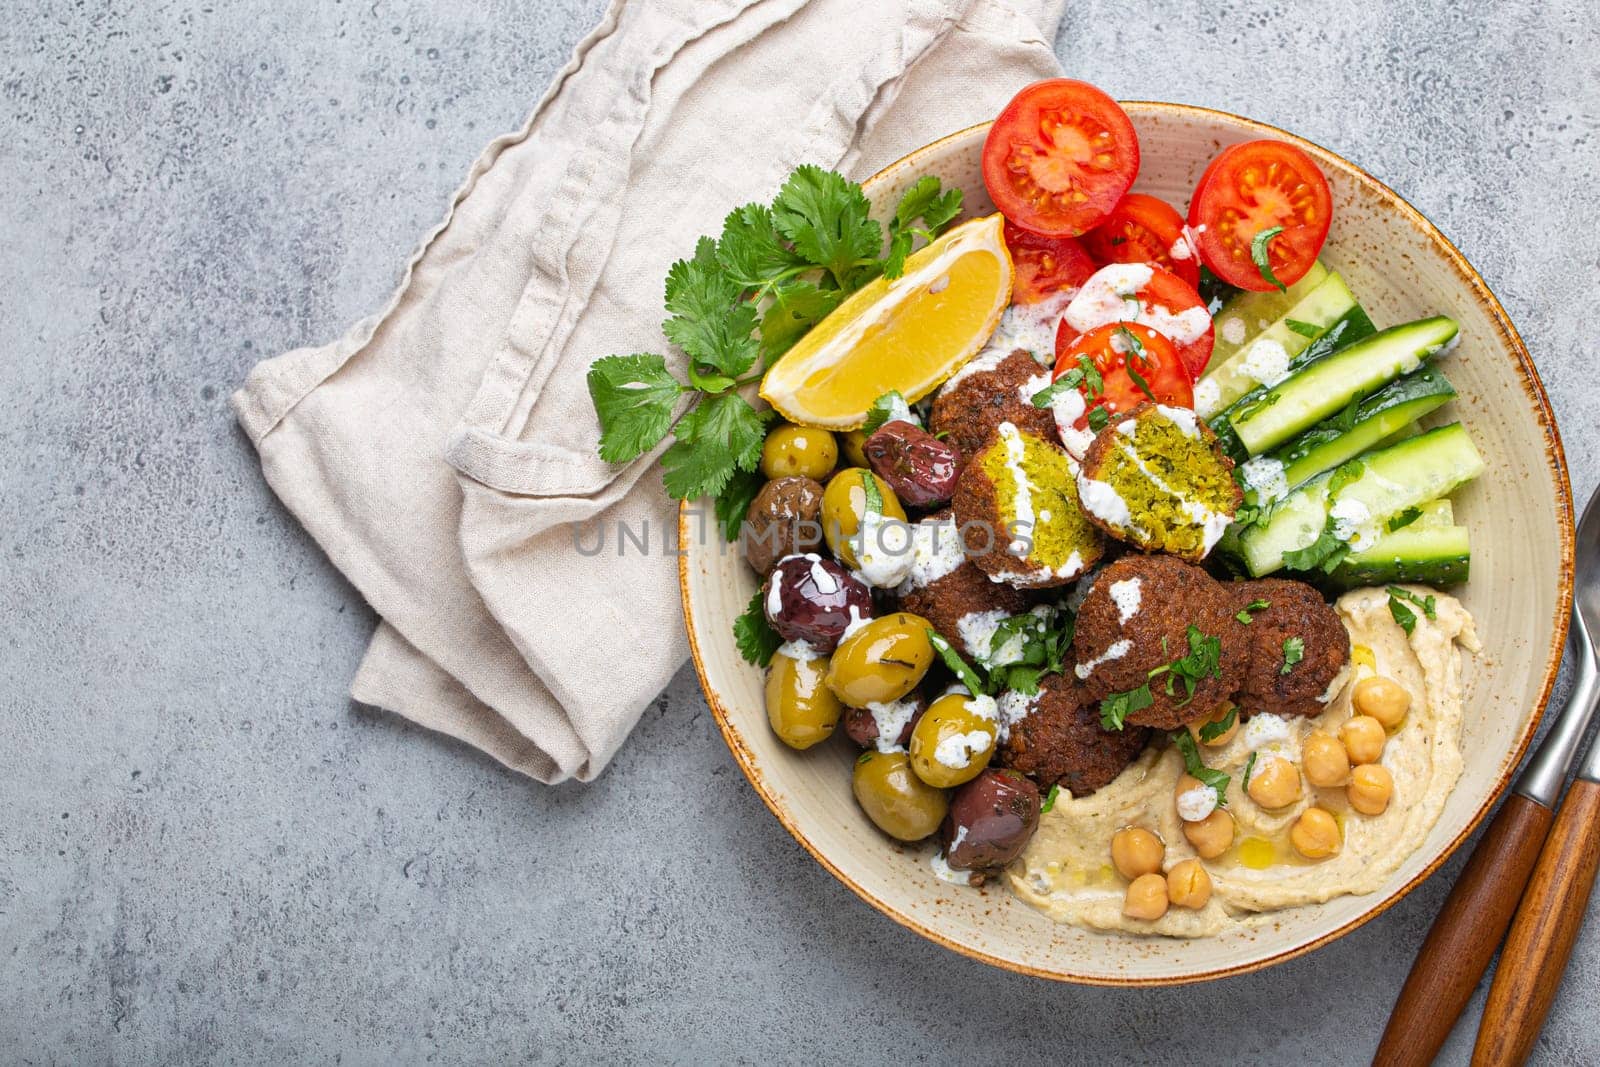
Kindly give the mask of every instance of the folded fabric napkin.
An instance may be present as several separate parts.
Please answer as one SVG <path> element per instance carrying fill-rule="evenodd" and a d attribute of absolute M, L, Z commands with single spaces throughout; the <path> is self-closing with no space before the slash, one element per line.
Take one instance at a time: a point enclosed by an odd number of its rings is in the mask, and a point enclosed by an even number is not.
<path fill-rule="evenodd" d="M 734 205 L 770 199 L 793 166 L 810 161 L 859 179 L 935 137 L 992 117 L 1023 83 L 1060 73 L 1051 45 L 1064 0 L 617 0 L 577 50 L 522 129 L 494 140 L 474 165 L 443 220 L 420 244 L 387 306 L 331 344 L 294 350 L 256 366 L 232 401 L 273 489 L 382 618 L 353 684 L 352 695 L 479 747 L 510 767 L 545 782 L 595 777 L 687 656 L 674 557 L 661 540 L 675 537 L 675 507 L 651 469 L 658 452 L 617 468 L 597 458 L 598 426 L 584 383 L 588 364 L 604 354 L 662 350 L 662 278 Z M 649 530 L 651 553 L 579 550 L 571 524 L 587 522 Z"/>

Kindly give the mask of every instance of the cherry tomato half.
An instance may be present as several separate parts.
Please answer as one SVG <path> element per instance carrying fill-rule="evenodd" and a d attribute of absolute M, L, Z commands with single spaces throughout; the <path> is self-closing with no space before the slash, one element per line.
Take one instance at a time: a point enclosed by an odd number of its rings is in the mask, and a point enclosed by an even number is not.
<path fill-rule="evenodd" d="M 1078 241 L 1069 237 L 1045 237 L 1024 230 L 1007 221 L 1004 228 L 1004 235 L 1015 269 L 1013 301 L 1020 304 L 1035 303 L 1056 292 L 1079 287 L 1095 272 L 1096 265 Z"/>
<path fill-rule="evenodd" d="M 1127 114 L 1108 95 L 1088 83 L 1064 78 L 1039 81 L 1022 89 L 1000 114 L 988 134 L 981 157 L 985 186 L 998 209 L 1017 226 L 1045 236 L 1075 237 L 1096 225 L 1110 213 L 1136 177 L 1140 160 L 1137 136 Z"/>
<path fill-rule="evenodd" d="M 1175 208 L 1155 197 L 1138 193 L 1128 193 L 1119 203 L 1106 220 L 1082 237 L 1083 245 L 1099 264 L 1141 262 L 1152 263 L 1173 273 L 1191 286 L 1199 286 L 1199 261 L 1184 231 L 1184 219 Z"/>
<path fill-rule="evenodd" d="M 1088 413 L 1100 406 L 1111 415 L 1130 410 L 1147 400 L 1182 407 L 1193 407 L 1193 382 L 1172 342 L 1159 332 L 1137 323 L 1108 323 L 1080 336 L 1058 356 L 1054 374 L 1057 378 L 1080 366 L 1086 356 L 1102 378 L 1098 395 L 1089 381 L 1079 386 L 1087 401 L 1087 410 L 1075 425 L 1075 429 L 1094 428 Z"/>
<path fill-rule="evenodd" d="M 1170 272 L 1149 264 L 1150 278 L 1125 300 L 1118 313 L 1128 320 L 1139 322 L 1164 332 L 1164 339 L 1175 345 L 1191 379 L 1198 379 L 1210 360 L 1215 338 L 1214 326 L 1204 303 L 1195 288 Z M 1055 347 L 1058 356 L 1077 340 L 1079 333 L 1064 316 L 1058 328 Z M 1133 264 L 1103 268 L 1084 284 L 1084 294 L 1092 299 L 1095 295 L 1094 287 L 1105 283 L 1106 274 L 1133 269 Z M 1185 332 L 1180 332 L 1178 319 L 1184 320 Z M 1204 324 L 1203 333 L 1195 328 L 1202 320 Z M 1139 304 L 1136 311 L 1133 306 L 1135 298 Z"/>
<path fill-rule="evenodd" d="M 1220 279 L 1246 290 L 1267 291 L 1275 288 L 1252 259 L 1252 242 L 1263 232 L 1282 226 L 1282 232 L 1271 238 L 1266 246 L 1271 272 L 1284 288 L 1305 276 L 1324 245 L 1331 221 L 1332 200 L 1327 181 L 1314 161 L 1302 150 L 1281 142 L 1261 140 L 1231 146 L 1214 159 L 1201 176 L 1190 207 L 1189 224 L 1195 229 L 1201 258 Z"/>

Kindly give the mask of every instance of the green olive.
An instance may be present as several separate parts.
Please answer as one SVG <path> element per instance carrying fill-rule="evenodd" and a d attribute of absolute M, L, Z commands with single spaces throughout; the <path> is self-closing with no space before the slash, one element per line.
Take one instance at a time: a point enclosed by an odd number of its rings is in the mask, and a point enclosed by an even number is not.
<path fill-rule="evenodd" d="M 911 765 L 916 774 L 929 785 L 939 788 L 955 787 L 974 778 L 986 768 L 995 750 L 998 728 L 995 719 L 979 713 L 979 699 L 960 692 L 948 694 L 933 702 L 913 730 L 909 745 Z"/>
<path fill-rule="evenodd" d="M 919 616 L 901 612 L 871 620 L 860 627 L 836 648 L 831 657 L 826 676 L 827 687 L 845 704 L 856 707 L 897 700 L 909 693 L 923 678 L 934 659 L 934 651 L 928 636 L 929 621 Z"/>
<path fill-rule="evenodd" d="M 840 472 L 829 481 L 824 491 L 822 507 L 823 536 L 835 557 L 852 570 L 859 564 L 850 541 L 856 536 L 867 508 L 866 480 L 870 478 L 877 487 L 881 503 L 877 510 L 886 517 L 906 522 L 906 514 L 895 493 L 883 479 L 865 468 L 850 468 Z"/>
<path fill-rule="evenodd" d="M 858 757 L 853 774 L 853 791 L 858 803 L 875 825 L 890 836 L 903 841 L 919 841 L 937 830 L 947 813 L 949 801 L 945 791 L 928 786 L 911 769 L 907 755 L 904 751 L 882 752 L 870 750 Z"/>
<path fill-rule="evenodd" d="M 839 437 L 839 445 L 842 455 L 847 466 L 864 468 L 869 466 L 864 450 L 865 443 L 870 435 L 864 430 L 858 429 L 848 431 Z"/>
<path fill-rule="evenodd" d="M 830 736 L 840 720 L 843 708 L 837 696 L 823 682 L 830 662 L 827 657 L 809 660 L 795 659 L 780 651 L 773 656 L 766 681 L 765 696 L 769 722 L 775 734 L 788 746 L 802 751 Z"/>
<path fill-rule="evenodd" d="M 763 446 L 760 467 L 762 474 L 771 479 L 793 476 L 805 476 L 821 482 L 834 468 L 838 458 L 838 447 L 833 434 L 826 430 L 781 423 L 767 435 Z"/>

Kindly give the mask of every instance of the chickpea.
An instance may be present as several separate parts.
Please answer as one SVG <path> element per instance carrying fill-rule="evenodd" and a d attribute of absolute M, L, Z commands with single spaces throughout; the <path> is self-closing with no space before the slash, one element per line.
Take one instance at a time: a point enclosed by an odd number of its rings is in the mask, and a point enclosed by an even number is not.
<path fill-rule="evenodd" d="M 1350 773 L 1350 761 L 1344 745 L 1335 737 L 1321 730 L 1314 730 L 1306 738 L 1302 746 L 1303 767 L 1306 778 L 1315 787 L 1333 787 L 1343 785 L 1347 780 Z"/>
<path fill-rule="evenodd" d="M 1156 835 L 1147 829 L 1136 827 L 1128 827 L 1118 831 L 1113 837 L 1111 845 L 1111 854 L 1114 866 L 1126 879 L 1135 880 L 1142 876 L 1159 872 L 1164 858 L 1164 845 Z"/>
<path fill-rule="evenodd" d="M 761 474 L 770 479 L 799 475 L 821 481 L 834 469 L 838 459 L 838 447 L 833 434 L 826 430 L 781 423 L 768 433 L 763 445 L 760 466 Z"/>
<path fill-rule="evenodd" d="M 1280 756 L 1268 755 L 1259 759 L 1250 778 L 1248 793 L 1251 799 L 1263 808 L 1276 809 L 1287 807 L 1299 799 L 1302 792 L 1300 774 L 1290 761 Z"/>
<path fill-rule="evenodd" d="M 1347 798 L 1352 808 L 1365 815 L 1380 815 L 1386 810 L 1393 792 L 1393 780 L 1389 770 L 1378 764 L 1365 764 L 1354 768 L 1347 791 Z"/>
<path fill-rule="evenodd" d="M 1188 859 L 1175 864 L 1167 874 L 1167 886 L 1170 903 L 1178 907 L 1196 909 L 1204 907 L 1211 897 L 1212 885 L 1209 874 L 1198 859 Z"/>
<path fill-rule="evenodd" d="M 1400 724 L 1409 710 L 1411 699 L 1409 692 L 1402 686 L 1391 679 L 1381 676 L 1370 676 L 1357 683 L 1352 695 L 1352 703 L 1357 714 L 1374 718 L 1387 729 L 1393 729 Z"/>
<path fill-rule="evenodd" d="M 1350 761 L 1354 764 L 1365 764 L 1376 763 L 1381 756 L 1387 739 L 1387 735 L 1382 723 L 1374 717 L 1366 715 L 1357 715 L 1348 720 L 1340 727 L 1339 736 L 1347 751 Z"/>
<path fill-rule="evenodd" d="M 1123 914 L 1131 918 L 1149 920 L 1159 919 L 1167 912 L 1169 904 L 1167 879 L 1158 873 L 1147 873 L 1135 878 L 1127 889 L 1123 907 Z"/>
<path fill-rule="evenodd" d="M 1190 724 L 1188 728 L 1198 743 L 1210 747 L 1220 747 L 1225 745 L 1235 737 L 1240 727 L 1237 710 L 1233 704 L 1225 702 L 1211 714 Z M 1233 720 L 1223 733 L 1209 741 L 1203 740 L 1200 735 L 1202 728 L 1212 723 L 1219 722 L 1227 718 L 1231 713 Z"/>
<path fill-rule="evenodd" d="M 1319 807 L 1309 807 L 1299 816 L 1290 831 L 1291 843 L 1302 856 L 1311 859 L 1320 859 L 1331 855 L 1338 850 L 1340 843 L 1340 833 L 1338 825 L 1332 814 Z"/>
<path fill-rule="evenodd" d="M 1235 825 L 1231 815 L 1225 809 L 1217 808 L 1202 821 L 1185 823 L 1183 829 L 1185 837 L 1201 858 L 1212 859 L 1221 855 L 1231 847 L 1235 834 Z"/>
<path fill-rule="evenodd" d="M 1175 786 L 1174 798 L 1179 817 L 1186 822 L 1191 821 L 1199 821 L 1207 816 L 1215 809 L 1220 798 L 1213 787 L 1209 789 L 1202 782 L 1190 775 L 1182 774 Z"/>

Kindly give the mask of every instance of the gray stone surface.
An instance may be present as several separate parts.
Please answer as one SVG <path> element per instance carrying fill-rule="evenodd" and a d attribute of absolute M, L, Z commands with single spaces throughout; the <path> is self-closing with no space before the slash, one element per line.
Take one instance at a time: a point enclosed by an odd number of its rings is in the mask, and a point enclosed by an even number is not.
<path fill-rule="evenodd" d="M 600 9 L 599 0 L 442 2 L 21 0 L 0 18 L 0 243 L 0 720 L 0 1059 L 33 1062 L 561 1060 L 596 1054 L 686 1062 L 803 1060 L 1354 1061 L 1371 1050 L 1394 990 L 1460 861 L 1379 920 L 1307 959 L 1202 988 L 1141 992 L 1071 989 L 997 972 L 917 939 L 858 901 L 803 853 L 752 795 L 717 735 L 690 671 L 681 672 L 600 782 L 549 789 L 518 779 L 468 750 L 348 702 L 344 694 L 374 619 L 267 491 L 225 399 L 257 357 L 332 335 L 385 298 L 403 260 L 486 140 L 517 123 Z M 1339 150 L 1390 182 L 1457 241 L 1502 297 L 1545 370 L 1580 494 L 1597 482 L 1593 309 L 1599 304 L 1600 36 L 1594 4 L 1416 2 L 1382 6 L 1081 2 L 1070 9 L 1058 46 L 1068 70 L 1123 96 L 1193 102 L 1256 115 Z M 1600 1062 L 1591 1002 L 1600 989 L 1600 917 L 1594 910 L 1538 1055 L 1543 1062 Z M 1472 1024 L 1458 1028 L 1445 1059 L 1465 1062 Z"/>

